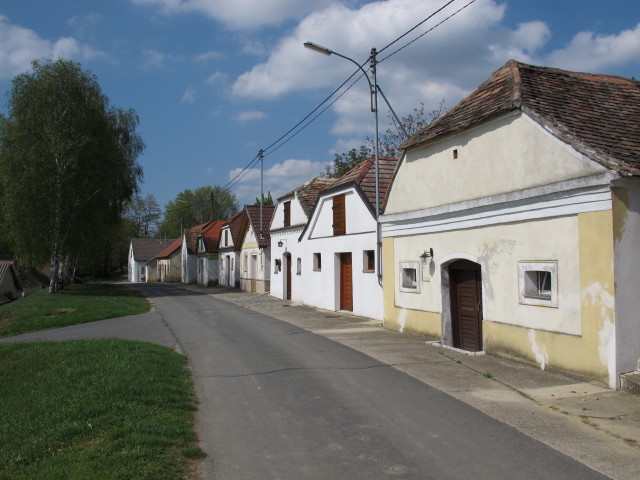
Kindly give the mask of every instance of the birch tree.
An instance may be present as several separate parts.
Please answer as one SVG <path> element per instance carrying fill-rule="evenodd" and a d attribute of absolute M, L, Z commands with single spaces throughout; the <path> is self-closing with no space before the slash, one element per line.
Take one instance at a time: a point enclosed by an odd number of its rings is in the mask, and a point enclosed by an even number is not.
<path fill-rule="evenodd" d="M 97 238 L 118 222 L 124 205 L 135 194 L 143 172 L 137 161 L 145 146 L 136 129 L 139 119 L 133 110 L 123 110 L 110 105 L 96 78 L 72 61 L 47 59 L 33 62 L 31 71 L 14 78 L 8 101 L 9 113 L 3 124 L 0 140 L 0 171 L 3 181 L 2 201 L 6 225 L 16 256 L 29 265 L 40 267 L 48 262 L 51 268 L 50 292 L 54 293 L 63 287 L 64 270 Z"/>

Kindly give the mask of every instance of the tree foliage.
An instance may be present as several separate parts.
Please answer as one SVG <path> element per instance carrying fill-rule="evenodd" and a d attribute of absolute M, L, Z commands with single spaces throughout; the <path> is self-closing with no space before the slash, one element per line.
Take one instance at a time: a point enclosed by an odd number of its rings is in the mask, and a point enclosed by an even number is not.
<path fill-rule="evenodd" d="M 145 196 L 135 195 L 127 204 L 124 213 L 123 219 L 127 232 L 128 238 L 152 238 L 156 233 L 160 222 L 160 218 L 162 211 L 153 194 L 148 194 Z"/>
<path fill-rule="evenodd" d="M 262 196 L 262 206 L 267 205 L 271 206 L 275 204 L 274 203 L 270 190 L 268 193 L 266 197 L 263 193 Z M 258 206 L 261 204 L 260 197 L 256 197 L 256 199 L 254 205 Z"/>
<path fill-rule="evenodd" d="M 6 226 L 16 256 L 29 265 L 40 267 L 49 262 L 51 269 L 50 292 L 55 292 L 63 286 L 63 278 L 79 258 L 93 253 L 95 239 L 103 237 L 118 223 L 124 206 L 137 190 L 143 172 L 137 161 L 145 146 L 136 129 L 139 121 L 135 111 L 120 109 L 110 105 L 96 78 L 72 61 L 47 59 L 33 62 L 33 71 L 15 77 L 8 98 L 9 114 L 3 123 L 0 147 L 0 173 L 4 180 L 2 200 Z"/>
<path fill-rule="evenodd" d="M 444 107 L 443 99 L 434 110 L 425 113 L 423 103 L 406 116 L 401 118 L 399 124 L 394 116 L 388 115 L 393 127 L 386 130 L 383 134 L 379 135 L 379 157 L 398 158 L 401 153 L 401 145 L 407 139 L 400 125 L 404 128 L 409 136 L 416 134 L 427 126 L 442 114 Z M 332 164 L 325 173 L 330 177 L 338 178 L 364 160 L 375 157 L 374 147 L 375 143 L 373 139 L 367 138 L 366 142 L 358 148 L 353 148 L 347 152 L 336 154 Z"/>
<path fill-rule="evenodd" d="M 179 193 L 173 201 L 169 201 L 165 206 L 164 218 L 159 228 L 158 235 L 168 238 L 177 238 L 181 236 L 183 230 L 213 220 L 225 220 L 238 211 L 238 205 L 235 194 L 217 185 L 200 187 L 194 190 L 187 189 Z"/>

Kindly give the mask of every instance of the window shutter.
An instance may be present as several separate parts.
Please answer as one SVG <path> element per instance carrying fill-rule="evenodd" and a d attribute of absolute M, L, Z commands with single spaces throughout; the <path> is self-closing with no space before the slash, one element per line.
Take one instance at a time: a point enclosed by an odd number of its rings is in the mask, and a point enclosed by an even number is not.
<path fill-rule="evenodd" d="M 342 235 L 346 233 L 346 227 L 345 204 L 345 195 L 340 195 L 333 197 L 333 235 Z"/>
<path fill-rule="evenodd" d="M 292 202 L 288 201 L 284 203 L 284 227 L 289 227 L 290 225 L 290 209 L 291 203 Z"/>

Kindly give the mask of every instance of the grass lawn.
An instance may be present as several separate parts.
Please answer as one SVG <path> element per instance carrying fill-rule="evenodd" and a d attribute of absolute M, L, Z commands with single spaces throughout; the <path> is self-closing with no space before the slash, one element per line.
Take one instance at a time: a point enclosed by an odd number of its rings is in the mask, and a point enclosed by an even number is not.
<path fill-rule="evenodd" d="M 89 322 L 98 320 L 142 313 L 149 310 L 149 306 L 146 300 L 137 296 L 133 290 L 113 284 L 90 283 L 86 284 L 73 284 L 53 295 L 49 294 L 47 289 L 0 307 L 0 336 L 7 336 L 39 330 Z"/>
<path fill-rule="evenodd" d="M 60 342 L 0 344 L 0 479 L 183 479 L 190 459 L 202 458 L 204 454 L 197 445 L 197 439 L 193 431 L 193 416 L 197 403 L 185 357 L 167 348 L 152 344 L 125 340 L 108 339 Z"/>

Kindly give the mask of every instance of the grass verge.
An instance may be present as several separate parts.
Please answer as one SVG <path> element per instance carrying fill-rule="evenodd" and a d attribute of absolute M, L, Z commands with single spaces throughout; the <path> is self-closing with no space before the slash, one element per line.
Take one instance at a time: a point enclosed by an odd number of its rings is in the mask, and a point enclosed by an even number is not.
<path fill-rule="evenodd" d="M 190 458 L 202 458 L 193 429 L 193 414 L 197 403 L 185 357 L 159 345 L 125 340 L 108 339 L 61 342 L 45 342 L 0 344 L 0 471 L 0 479 L 145 479 L 171 480 L 182 478 Z"/>
<path fill-rule="evenodd" d="M 7 336 L 34 331 L 89 322 L 98 320 L 142 313 L 149 310 L 149 305 L 146 300 L 136 295 L 133 290 L 113 284 L 92 283 L 88 284 L 73 284 L 51 296 L 46 289 L 34 294 L 0 307 L 0 336 Z"/>

